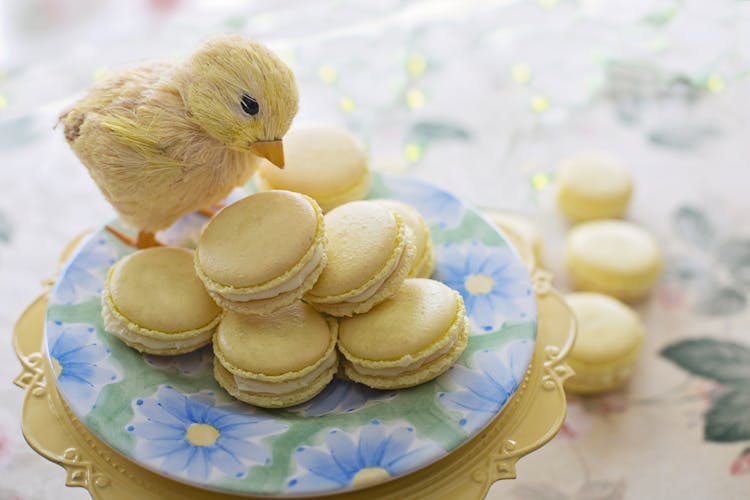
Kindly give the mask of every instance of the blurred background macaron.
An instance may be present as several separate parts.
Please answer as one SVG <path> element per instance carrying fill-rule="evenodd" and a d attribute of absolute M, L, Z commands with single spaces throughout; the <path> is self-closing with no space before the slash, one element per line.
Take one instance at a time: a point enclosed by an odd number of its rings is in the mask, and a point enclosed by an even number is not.
<path fill-rule="evenodd" d="M 412 206 L 396 200 L 384 199 L 374 200 L 397 212 L 412 231 L 415 239 L 416 251 L 416 257 L 413 265 L 407 277 L 429 278 L 433 272 L 435 267 L 435 257 L 429 229 L 421 214 Z"/>
<path fill-rule="evenodd" d="M 397 389 L 415 386 L 438 377 L 453 365 L 466 347 L 470 327 L 461 295 L 441 282 L 428 279 L 407 279 L 394 296 L 376 306 L 369 312 L 340 320 L 338 347 L 344 358 L 343 365 L 346 376 L 355 381 L 377 389 Z"/>
<path fill-rule="evenodd" d="M 633 190 L 633 183 L 632 176 L 626 168 L 611 158 L 589 155 L 591 156 L 577 156 L 565 159 L 561 163 L 557 173 L 558 190 L 557 195 L 557 202 L 560 209 L 570 220 L 574 222 L 621 217 L 626 212 Z"/>
<path fill-rule="evenodd" d="M 316 283 L 304 297 L 316 310 L 339 317 L 366 312 L 376 305 L 394 294 L 412 269 L 416 256 L 416 247 L 413 234 L 404 220 L 394 211 L 375 201 L 356 201 L 339 206 L 325 215 L 327 264 Z"/>
<path fill-rule="evenodd" d="M 308 305 L 300 301 L 267 315 L 245 315 L 228 312 L 217 329 L 214 341 L 214 374 L 217 382 L 235 398 L 260 407 L 275 408 L 292 406 L 311 399 L 326 387 L 338 369 L 337 352 L 335 348 L 337 339 L 337 325 L 335 320 L 325 318 Z"/>
<path fill-rule="evenodd" d="M 222 315 L 222 310 L 211 298 L 196 275 L 193 264 L 194 256 L 191 250 L 171 247 L 161 247 L 141 250 L 122 258 L 110 268 L 102 295 L 102 314 L 105 330 L 140 352 L 162 355 L 182 354 L 195 350 L 209 343 Z"/>
<path fill-rule="evenodd" d="M 592 394 L 616 389 L 626 383 L 631 376 L 641 351 L 644 337 L 644 327 L 637 313 L 629 307 L 616 299 L 599 293 L 585 292 L 565 295 L 565 299 L 577 321 L 578 331 L 576 339 L 568 357 L 567 362 L 575 372 L 574 376 L 566 380 L 565 388 L 573 393 Z"/>
<path fill-rule="evenodd" d="M 634 301 L 642 298 L 648 294 L 658 279 L 662 269 L 662 256 L 658 244 L 648 232 L 635 224 L 618 220 L 600 220 L 575 225 L 567 235 L 565 250 L 565 260 L 569 275 L 576 290 L 601 292 L 626 301 Z"/>
<path fill-rule="evenodd" d="M 524 216 L 513 212 L 501 211 L 488 209 L 483 211 L 497 227 L 506 234 L 524 262 L 530 270 L 544 266 L 542 255 L 543 255 L 543 247 L 541 234 L 537 226 L 528 218 Z"/>
<path fill-rule="evenodd" d="M 292 304 L 313 286 L 326 264 L 325 237 L 322 211 L 314 199 L 304 195 L 288 191 L 276 190 L 253 194 L 222 209 L 203 229 L 196 251 L 195 266 L 198 275 L 215 301 L 223 308 L 247 314 L 266 314 Z"/>
<path fill-rule="evenodd" d="M 285 167 L 280 169 L 264 159 L 256 176 L 256 182 L 260 190 L 283 189 L 306 194 L 315 199 L 325 212 L 345 203 L 365 198 L 371 184 L 371 175 L 367 153 L 361 143 L 346 129 L 330 125 L 319 125 L 294 128 L 284 136 Z"/>

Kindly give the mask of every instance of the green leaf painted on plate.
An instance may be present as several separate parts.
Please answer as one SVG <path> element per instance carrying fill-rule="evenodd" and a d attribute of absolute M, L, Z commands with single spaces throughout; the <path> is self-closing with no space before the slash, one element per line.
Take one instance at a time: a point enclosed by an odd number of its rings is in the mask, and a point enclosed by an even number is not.
<path fill-rule="evenodd" d="M 676 233 L 682 238 L 696 245 L 701 248 L 705 248 L 713 242 L 714 232 L 713 226 L 707 216 L 700 209 L 690 206 L 681 206 L 675 214 L 673 221 Z"/>
<path fill-rule="evenodd" d="M 668 346 L 661 351 L 661 355 L 693 374 L 727 384 L 750 384 L 750 348 L 737 343 L 709 338 L 697 338 L 682 341 Z"/>
<path fill-rule="evenodd" d="M 430 233 L 434 244 L 438 244 L 462 242 L 471 240 L 478 241 L 487 245 L 502 247 L 506 246 L 505 240 L 499 234 L 497 229 L 476 213 L 471 211 L 467 212 L 461 224 L 454 229 L 450 229 L 438 231 L 434 230 Z"/>
<path fill-rule="evenodd" d="M 724 286 L 710 289 L 695 305 L 695 309 L 698 313 L 710 316 L 723 316 L 735 314 L 741 311 L 745 308 L 747 301 L 744 291 L 731 286 Z"/>
<path fill-rule="evenodd" d="M 731 388 L 714 400 L 712 406 L 706 415 L 704 430 L 704 439 L 708 441 L 721 442 L 732 442 L 750 440 L 750 380 L 746 386 Z"/>
<path fill-rule="evenodd" d="M 732 277 L 745 286 L 750 286 L 750 239 L 741 239 L 738 238 L 725 241 L 720 245 L 718 252 L 718 260 L 729 268 Z"/>
<path fill-rule="evenodd" d="M 382 175 L 380 175 L 376 172 L 372 177 L 370 188 L 368 192 L 367 199 L 384 198 L 388 198 L 392 196 L 391 192 L 386 186 Z"/>

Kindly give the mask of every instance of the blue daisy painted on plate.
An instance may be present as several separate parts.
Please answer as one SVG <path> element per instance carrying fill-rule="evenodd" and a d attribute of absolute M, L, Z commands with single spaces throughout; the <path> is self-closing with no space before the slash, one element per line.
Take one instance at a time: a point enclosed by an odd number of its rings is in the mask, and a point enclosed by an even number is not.
<path fill-rule="evenodd" d="M 524 376 L 533 352 L 534 343 L 526 339 L 513 341 L 501 351 L 491 350 L 478 351 L 471 359 L 472 369 L 456 364 L 441 378 L 441 382 L 457 387 L 452 392 L 439 394 L 440 403 L 451 409 L 456 410 L 462 414 L 459 423 L 469 433 L 473 433 L 488 422 L 487 416 L 497 414 L 516 390 Z"/>
<path fill-rule="evenodd" d="M 125 430 L 137 438 L 134 456 L 138 459 L 156 466 L 166 473 L 196 482 L 205 482 L 216 477 L 227 476 L 234 478 L 244 477 L 252 465 L 267 465 L 271 463 L 271 452 L 261 441 L 264 437 L 284 432 L 289 426 L 269 416 L 251 413 L 247 406 L 238 404 L 217 405 L 212 391 L 185 395 L 164 384 L 152 397 L 138 399 L 133 402 L 134 420 Z"/>
<path fill-rule="evenodd" d="M 46 331 L 49 347 L 49 354 L 53 370 L 57 376 L 57 386 L 67 395 L 72 395 L 67 400 L 72 409 L 80 416 L 88 414 L 93 407 L 102 387 L 118 380 L 119 376 L 113 369 L 101 365 L 112 365 L 105 360 L 110 356 L 110 352 L 97 337 L 94 327 L 88 324 L 67 324 L 60 321 L 48 321 Z"/>
<path fill-rule="evenodd" d="M 143 360 L 151 366 L 157 369 L 167 371 L 175 371 L 183 375 L 202 375 L 211 371 L 213 356 L 212 346 L 208 345 L 200 349 L 185 354 L 172 356 L 162 356 L 150 354 L 143 354 Z"/>
<path fill-rule="evenodd" d="M 390 399 L 396 396 L 396 392 L 374 390 L 362 385 L 334 378 L 332 382 L 320 393 L 310 401 L 289 409 L 291 411 L 307 417 L 316 417 L 329 414 L 348 413 L 356 411 L 368 404 L 368 402 Z"/>
<path fill-rule="evenodd" d="M 287 482 L 288 491 L 292 493 L 296 491 L 314 492 L 335 490 L 344 487 L 360 487 L 378 483 L 403 474 L 442 455 L 445 452 L 432 442 L 426 443 L 418 443 L 415 429 L 410 426 L 387 425 L 377 420 L 373 420 L 359 429 L 358 433 L 333 429 L 328 431 L 323 445 L 315 447 L 307 446 L 298 447 L 293 454 L 293 460 L 298 466 L 298 473 Z"/>
<path fill-rule="evenodd" d="M 468 244 L 461 245 L 451 244 L 438 246 L 436 271 L 433 277 L 460 292 L 464 299 L 467 313 L 474 327 L 474 333 L 487 333 L 499 330 L 505 321 L 525 321 L 535 317 L 536 304 L 527 271 L 509 246 L 491 247 L 475 241 Z"/>
<path fill-rule="evenodd" d="M 451 229 L 459 226 L 465 215 L 465 206 L 459 199 L 447 192 L 439 190 L 433 186 L 411 178 L 401 177 L 388 177 L 383 178 L 391 198 L 407 203 L 415 207 L 424 218 L 427 224 L 431 226 L 436 226 L 442 229 Z"/>
<path fill-rule="evenodd" d="M 97 297 L 101 292 L 107 272 L 110 266 L 116 262 L 119 256 L 114 246 L 109 244 L 105 237 L 89 240 L 81 249 L 75 258 L 71 260 L 63 272 L 64 278 L 59 280 L 50 298 L 50 303 L 61 304 L 73 304 Z"/>

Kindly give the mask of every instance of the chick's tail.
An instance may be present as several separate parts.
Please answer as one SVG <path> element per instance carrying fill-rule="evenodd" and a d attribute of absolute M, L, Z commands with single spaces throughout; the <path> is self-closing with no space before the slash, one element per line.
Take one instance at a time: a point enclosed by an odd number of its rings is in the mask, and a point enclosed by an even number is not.
<path fill-rule="evenodd" d="M 82 126 L 85 120 L 85 114 L 78 112 L 74 109 L 71 109 L 64 112 L 60 115 L 56 124 L 55 128 L 61 124 L 63 125 L 63 129 L 64 135 L 68 143 L 73 144 L 80 135 Z"/>

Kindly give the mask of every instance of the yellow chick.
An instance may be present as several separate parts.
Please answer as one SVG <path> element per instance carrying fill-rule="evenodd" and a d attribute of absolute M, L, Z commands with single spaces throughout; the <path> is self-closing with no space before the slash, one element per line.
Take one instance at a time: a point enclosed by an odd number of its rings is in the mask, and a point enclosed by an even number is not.
<path fill-rule="evenodd" d="M 143 248 L 157 244 L 153 233 L 169 226 L 183 215 L 219 203 L 236 187 L 246 183 L 258 165 L 260 156 L 283 168 L 284 162 L 281 139 L 289 128 L 298 108 L 298 93 L 292 72 L 278 57 L 262 45 L 238 36 L 223 36 L 209 40 L 182 64 L 154 62 L 136 66 L 92 87 L 86 95 L 60 116 L 66 139 L 105 196 L 126 223 L 140 230 L 136 240 L 113 229 L 109 229 L 127 243 Z"/>

